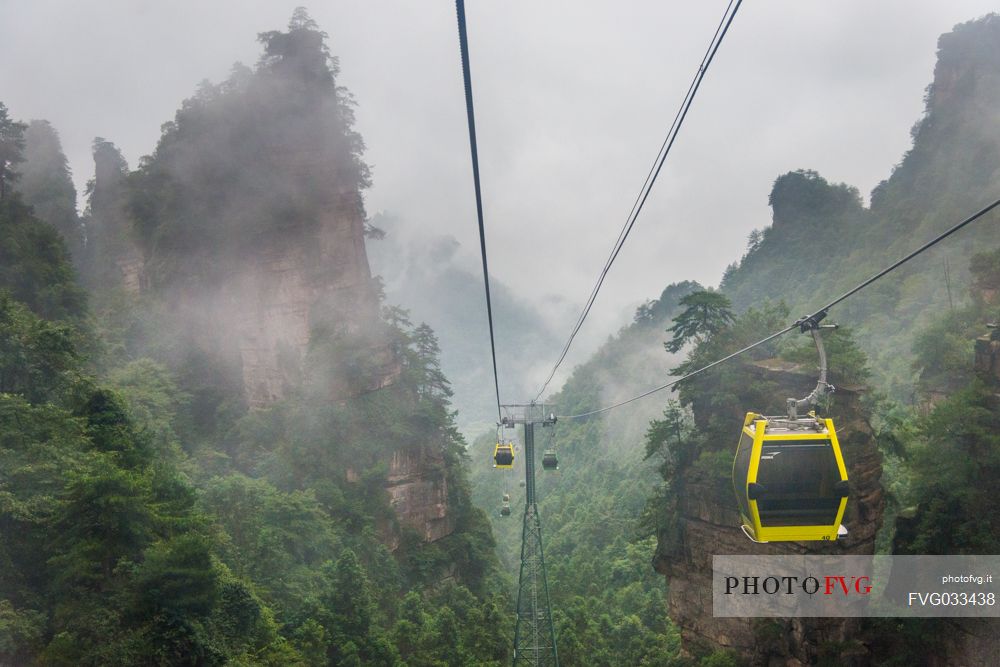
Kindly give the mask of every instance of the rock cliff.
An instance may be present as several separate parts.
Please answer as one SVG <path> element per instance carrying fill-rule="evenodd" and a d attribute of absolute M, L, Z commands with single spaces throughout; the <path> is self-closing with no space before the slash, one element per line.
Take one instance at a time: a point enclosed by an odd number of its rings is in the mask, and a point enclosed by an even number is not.
<path fill-rule="evenodd" d="M 238 348 L 245 395 L 250 407 L 264 407 L 285 396 L 288 388 L 298 383 L 313 327 L 322 319 L 343 334 L 368 340 L 364 353 L 380 367 L 360 387 L 337 381 L 331 389 L 331 399 L 338 399 L 386 386 L 399 371 L 383 339 L 378 334 L 378 302 L 365 251 L 362 215 L 335 211 L 323 217 L 316 232 L 295 243 L 270 244 L 259 249 L 220 285 L 224 303 L 231 304 L 232 319 L 221 319 L 219 324 L 232 328 L 225 335 Z"/>
<path fill-rule="evenodd" d="M 448 511 L 448 488 L 444 458 L 439 451 L 426 446 L 393 452 L 387 478 L 387 490 L 390 496 L 390 503 L 401 526 L 417 531 L 425 542 L 433 542 L 452 533 L 454 529 L 454 521 Z M 398 535 L 393 535 L 388 541 L 391 550 L 398 546 Z"/>
<path fill-rule="evenodd" d="M 91 182 L 86 220 L 86 242 L 82 249 L 85 279 L 94 289 L 120 288 L 133 297 L 138 296 L 145 287 L 145 255 L 136 240 L 128 211 L 127 191 L 128 166 L 116 145 L 102 138 L 98 138 L 93 142 L 94 176 Z"/>
<path fill-rule="evenodd" d="M 105 141 L 95 142 L 94 228 L 107 240 L 97 257 L 106 283 L 136 294 L 154 324 L 137 347 L 177 368 L 183 388 L 193 395 L 206 437 L 225 438 L 244 408 L 261 409 L 290 398 L 339 406 L 394 384 L 416 394 L 421 389 L 397 382 L 407 362 L 407 337 L 382 318 L 380 287 L 371 274 L 365 244 L 364 190 L 370 183 L 361 136 L 353 129 L 353 101 L 336 82 L 339 66 L 325 44 L 326 35 L 302 12 L 293 17 L 288 30 L 260 34 L 265 51 L 255 70 L 236 65 L 230 78 L 219 85 L 203 84 L 164 127 L 157 149 L 131 174 L 117 150 Z M 365 441 L 372 459 L 364 468 L 384 464 L 388 472 L 384 485 L 399 525 L 415 528 L 429 542 L 453 531 L 447 505 L 448 473 L 442 452 L 406 441 L 401 427 Z M 343 452 L 369 434 L 372 416 L 338 441 L 324 439 L 324 446 Z M 417 402 L 403 396 L 389 419 L 405 423 Z"/>
<path fill-rule="evenodd" d="M 847 642 L 858 629 L 857 619 L 750 619 L 713 617 L 711 589 L 713 554 L 874 554 L 875 534 L 881 525 L 885 501 L 881 484 L 881 456 L 876 449 L 874 435 L 859 401 L 861 388 L 838 386 L 829 415 L 834 418 L 852 487 L 844 523 L 850 533 L 835 543 L 814 542 L 753 544 L 743 534 L 729 474 L 692 465 L 681 471 L 676 532 L 668 539 L 661 534 L 653 566 L 668 578 L 668 600 L 670 617 L 680 627 L 686 650 L 705 651 L 721 647 L 731 649 L 756 665 L 775 664 L 813 664 L 826 646 Z M 752 375 L 778 389 L 781 396 L 802 396 L 810 391 L 815 382 L 812 370 L 781 362 L 761 362 L 751 367 Z M 709 405 L 696 403 L 693 407 L 696 423 L 705 421 Z M 734 450 L 744 414 L 732 414 Z"/>
<path fill-rule="evenodd" d="M 349 355 L 362 357 L 368 372 L 355 375 L 334 372 L 328 379 L 330 401 L 341 401 L 391 385 L 400 373 L 400 363 L 388 345 L 378 313 L 379 301 L 367 260 L 362 217 L 356 208 L 334 210 L 323 216 L 316 230 L 293 244 L 286 241 L 259 247 L 219 283 L 206 313 L 204 292 L 192 300 L 178 292 L 174 303 L 178 311 L 192 307 L 201 311 L 184 316 L 205 326 L 203 339 L 212 338 L 207 347 L 238 361 L 246 400 L 250 408 L 264 408 L 283 398 L 301 382 L 312 335 L 316 327 L 330 327 L 353 341 Z M 400 543 L 399 527 L 416 531 L 425 542 L 433 542 L 454 532 L 454 521 L 448 511 L 447 469 L 441 450 L 424 445 L 400 447 L 390 453 L 385 486 L 397 522 L 383 530 L 383 541 L 394 551 Z"/>

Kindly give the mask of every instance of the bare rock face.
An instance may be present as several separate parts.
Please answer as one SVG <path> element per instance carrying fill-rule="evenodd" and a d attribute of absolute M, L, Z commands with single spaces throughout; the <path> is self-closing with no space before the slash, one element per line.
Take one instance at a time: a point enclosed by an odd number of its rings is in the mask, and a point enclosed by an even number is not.
<path fill-rule="evenodd" d="M 352 393 L 384 386 L 397 371 L 385 345 L 377 335 L 377 300 L 364 246 L 363 225 L 360 214 L 347 215 L 335 211 L 322 220 L 318 232 L 299 242 L 270 244 L 258 250 L 223 286 L 224 300 L 231 305 L 233 342 L 238 346 L 246 397 L 250 407 L 263 407 L 283 398 L 287 388 L 298 383 L 313 327 L 321 318 L 347 335 L 359 337 L 369 330 L 370 354 L 386 367 L 373 379 L 374 387 L 341 387 L 332 398 L 342 398 Z"/>
<path fill-rule="evenodd" d="M 230 335 L 238 350 L 247 401 L 251 407 L 263 407 L 283 398 L 288 388 L 301 381 L 303 363 L 313 329 L 318 325 L 336 330 L 356 342 L 350 354 L 362 357 L 372 370 L 360 377 L 343 377 L 334 373 L 329 391 L 331 400 L 340 400 L 390 385 L 398 376 L 402 368 L 386 343 L 378 316 L 378 301 L 365 250 L 362 219 L 355 208 L 330 213 L 310 241 L 266 247 L 223 285 L 223 307 L 232 314 Z M 396 520 L 382 527 L 383 541 L 392 551 L 400 545 L 400 527 L 416 531 L 424 542 L 433 542 L 454 532 L 454 521 L 448 510 L 447 472 L 443 454 L 438 448 L 426 445 L 399 449 L 391 453 L 385 485 Z"/>
<path fill-rule="evenodd" d="M 391 505 L 401 525 L 417 531 L 425 542 L 433 542 L 452 533 L 454 529 L 454 521 L 448 513 L 448 489 L 444 459 L 440 451 L 429 446 L 394 451 L 390 464 L 387 485 Z"/>
<path fill-rule="evenodd" d="M 851 489 L 844 522 L 849 535 L 835 542 L 812 542 L 753 544 L 740 531 L 740 519 L 730 477 L 689 466 L 681 475 L 681 491 L 674 531 L 670 536 L 660 535 L 653 567 L 668 578 L 668 600 L 670 617 L 680 627 L 686 650 L 710 651 L 720 647 L 730 649 L 757 665 L 781 665 L 814 664 L 824 646 L 838 645 L 841 664 L 864 664 L 866 652 L 862 646 L 851 647 L 851 639 L 859 628 L 858 619 L 824 618 L 772 619 L 713 618 L 712 609 L 712 555 L 739 554 L 874 554 L 876 532 L 881 526 L 885 500 L 881 484 L 881 456 L 876 448 L 874 434 L 859 403 L 859 388 L 837 386 L 832 414 L 847 466 Z M 777 384 L 786 396 L 804 396 L 816 382 L 810 371 L 786 364 L 759 364 L 753 371 L 762 378 Z M 744 415 L 733 415 L 733 453 Z M 703 406 L 694 405 L 696 420 Z"/>
<path fill-rule="evenodd" d="M 231 343 L 237 348 L 247 402 L 252 407 L 264 407 L 284 397 L 288 389 L 301 381 L 304 361 L 314 327 L 318 324 L 334 329 L 356 341 L 349 355 L 362 357 L 372 371 L 359 376 L 331 375 L 330 400 L 339 400 L 387 386 L 398 377 L 401 367 L 385 341 L 378 315 L 378 302 L 366 255 L 361 216 L 340 211 L 329 215 L 311 241 L 263 248 L 222 285 L 219 307 L 229 315 L 219 321 Z M 454 521 L 448 510 L 448 484 L 444 457 L 439 449 L 429 446 L 400 448 L 391 454 L 385 485 L 396 520 L 382 527 L 383 542 L 393 551 L 400 545 L 400 527 L 415 530 L 424 542 L 433 542 L 454 532 Z"/>
<path fill-rule="evenodd" d="M 138 296 L 142 290 L 144 279 L 144 260 L 140 250 L 135 245 L 130 245 L 115 262 L 121 274 L 121 285 L 125 292 L 133 296 Z"/>
<path fill-rule="evenodd" d="M 343 204 L 331 206 L 313 223 L 296 225 L 283 232 L 273 230 L 210 252 L 192 249 L 187 253 L 200 259 L 188 263 L 186 254 L 166 252 L 147 260 L 158 267 L 159 278 L 149 287 L 165 305 L 169 320 L 165 323 L 209 357 L 226 359 L 227 371 L 241 381 L 246 402 L 251 408 L 265 407 L 285 397 L 289 389 L 301 385 L 306 375 L 304 365 L 316 333 L 344 342 L 342 349 L 325 351 L 319 356 L 334 366 L 319 373 L 333 402 L 390 385 L 401 371 L 388 343 L 380 316 L 377 287 L 369 268 L 364 239 L 363 210 L 350 204 L 356 197 L 341 196 Z M 125 251 L 118 259 L 127 289 L 145 289 L 142 258 Z M 339 372 L 338 362 L 353 364 L 356 359 L 364 371 Z"/>
<path fill-rule="evenodd" d="M 379 527 L 382 542 L 392 551 L 396 551 L 400 546 L 402 531 L 407 529 L 416 532 L 423 542 L 433 542 L 449 535 L 454 531 L 454 520 L 449 511 L 447 470 L 444 458 L 439 449 L 427 445 L 396 450 L 391 457 L 385 485 L 394 515 L 394 521 L 383 521 Z M 357 471 L 349 468 L 346 472 L 347 481 L 356 482 L 359 478 Z"/>
<path fill-rule="evenodd" d="M 379 317 L 379 298 L 366 255 L 362 214 L 358 207 L 334 206 L 316 225 L 293 236 L 261 238 L 244 257 L 218 264 L 210 283 L 199 276 L 181 276 L 160 292 L 173 321 L 208 358 L 223 360 L 235 379 L 241 379 L 245 398 L 250 409 L 267 407 L 287 396 L 289 390 L 302 384 L 307 376 L 307 355 L 320 330 L 326 339 L 346 341 L 344 349 L 324 349 L 318 358 L 330 367 L 315 373 L 332 403 L 392 385 L 402 369 L 388 342 L 385 325 Z M 393 550 L 400 544 L 400 528 L 413 528 L 427 543 L 453 533 L 454 521 L 448 510 L 447 470 L 441 450 L 428 446 L 400 448 L 391 454 L 385 485 L 395 515 L 382 526 L 383 541 Z M 347 470 L 349 482 L 357 472 Z"/>

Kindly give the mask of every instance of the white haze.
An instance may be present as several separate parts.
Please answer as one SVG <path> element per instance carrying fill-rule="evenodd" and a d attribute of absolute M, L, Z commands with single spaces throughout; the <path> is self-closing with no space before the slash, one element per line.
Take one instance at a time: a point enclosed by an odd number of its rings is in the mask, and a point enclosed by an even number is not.
<path fill-rule="evenodd" d="M 625 321 L 639 302 L 657 295 L 666 284 L 688 279 L 716 285 L 726 265 L 741 255 L 748 232 L 769 224 L 768 193 L 775 176 L 806 167 L 870 192 L 910 146 L 909 129 L 922 113 L 923 88 L 931 81 L 938 35 L 994 9 L 994 2 L 967 0 L 947 2 L 777 0 L 744 3 L 693 107 L 670 159 L 566 366 L 567 371 Z M 607 254 L 727 2 L 490 2 L 470 0 L 468 8 L 473 76 L 492 274 L 540 310 L 552 330 L 567 333 Z M 121 0 L 4 0 L 0 5 L 0 95 L 16 119 L 48 118 L 60 133 L 80 193 L 93 172 L 89 145 L 96 135 L 116 142 L 132 166 L 153 150 L 161 127 L 203 79 L 222 81 L 236 60 L 252 66 L 260 53 L 256 33 L 284 27 L 299 0 L 227 0 L 156 3 Z M 368 211 L 387 210 L 427 233 L 455 237 L 471 258 L 478 247 L 453 2 L 439 1 L 353 1 L 307 4 L 341 63 L 340 82 L 357 98 L 357 128 L 366 140 L 375 184 L 367 194 Z"/>

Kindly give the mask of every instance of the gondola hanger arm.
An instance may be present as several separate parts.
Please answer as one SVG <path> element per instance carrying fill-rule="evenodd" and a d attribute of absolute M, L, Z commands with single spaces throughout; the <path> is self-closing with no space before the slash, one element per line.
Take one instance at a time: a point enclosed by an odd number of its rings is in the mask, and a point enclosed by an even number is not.
<path fill-rule="evenodd" d="M 812 316 L 804 317 L 796 322 L 802 332 L 809 332 L 814 340 L 819 358 L 819 376 L 816 386 L 811 393 L 802 399 L 788 398 L 786 402 L 789 420 L 793 421 L 797 419 L 800 410 L 806 409 L 811 411 L 818 403 L 821 398 L 827 394 L 834 392 L 835 388 L 827 382 L 827 359 L 821 333 L 821 329 L 837 329 L 837 324 L 819 324 L 826 315 L 826 310 L 822 310 Z"/>

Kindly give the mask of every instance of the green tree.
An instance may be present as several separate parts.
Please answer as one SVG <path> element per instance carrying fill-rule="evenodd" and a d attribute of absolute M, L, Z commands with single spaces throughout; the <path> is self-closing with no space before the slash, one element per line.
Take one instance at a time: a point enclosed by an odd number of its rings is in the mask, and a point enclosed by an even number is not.
<path fill-rule="evenodd" d="M 253 480 L 238 473 L 209 479 L 201 498 L 202 505 L 224 532 L 223 540 L 215 548 L 237 576 L 256 582 L 261 591 L 279 602 L 282 608 L 294 613 L 297 594 L 315 584 L 315 575 L 310 573 L 311 568 L 318 569 L 327 559 L 339 541 L 331 520 L 311 491 L 282 492 L 264 479 Z"/>
<path fill-rule="evenodd" d="M 428 642 L 429 620 L 422 597 L 415 591 L 409 591 L 400 602 L 396 621 L 393 630 L 393 639 L 402 658 L 409 663 L 416 663 L 424 652 Z"/>
<path fill-rule="evenodd" d="M 63 151 L 58 133 L 47 120 L 33 120 L 28 124 L 24 137 L 25 144 L 23 165 L 19 168 L 20 178 L 18 190 L 25 202 L 33 208 L 36 216 L 59 231 L 66 243 L 72 258 L 79 262 L 83 246 L 83 231 L 76 207 L 76 193 L 67 159 Z"/>
<path fill-rule="evenodd" d="M 80 320 L 86 310 L 86 296 L 76 283 L 73 269 L 63 240 L 55 229 L 34 217 L 30 208 L 17 198 L 9 198 L 0 202 L 0 290 L 6 289 L 16 299 L 26 305 L 39 316 L 52 319 Z"/>
<path fill-rule="evenodd" d="M 226 660 L 215 643 L 207 626 L 212 611 L 220 602 L 219 574 L 213 566 L 207 540 L 200 535 L 189 534 L 154 543 L 144 552 L 141 564 L 136 567 L 130 584 L 131 604 L 125 615 L 126 621 L 140 625 L 144 640 L 154 647 L 153 655 L 159 664 L 186 665 L 221 664 Z M 242 630 L 245 637 L 253 632 L 252 618 Z M 238 611 L 230 596 L 229 612 Z"/>
<path fill-rule="evenodd" d="M 375 620 L 376 609 L 369 580 L 353 550 L 345 549 L 333 566 L 332 575 L 332 588 L 324 602 L 334 619 L 334 626 L 339 634 L 338 644 L 344 644 L 348 641 L 353 641 L 358 645 L 365 645 Z"/>
<path fill-rule="evenodd" d="M 12 191 L 11 187 L 13 183 L 19 176 L 15 168 L 16 164 L 24 161 L 23 151 L 25 146 L 24 133 L 27 127 L 25 124 L 12 119 L 6 106 L 0 101 L 0 203 L 10 197 Z"/>
<path fill-rule="evenodd" d="M 860 210 L 862 206 L 861 197 L 857 188 L 841 184 L 831 184 L 816 171 L 800 169 L 780 176 L 775 180 L 768 200 L 773 209 L 775 219 L 779 225 L 785 221 L 794 222 L 798 218 L 813 218 L 826 215 L 839 214 L 845 209 Z"/>
<path fill-rule="evenodd" d="M 83 217 L 83 224 L 86 231 L 87 243 L 82 259 L 82 272 L 88 285 L 97 289 L 102 299 L 107 299 L 103 292 L 122 286 L 122 271 L 119 264 L 137 253 L 129 207 L 128 165 L 115 143 L 97 136 L 92 143 L 92 154 L 94 162 L 94 176 L 87 183 L 87 207 Z"/>
<path fill-rule="evenodd" d="M 180 437 L 178 429 L 184 430 L 184 426 L 179 423 L 180 414 L 189 408 L 191 397 L 180 389 L 172 372 L 163 364 L 146 357 L 130 362 L 111 371 L 106 380 L 126 401 L 133 420 L 153 437 L 155 448 L 159 456 L 166 458 L 176 458 L 181 455 L 177 450 Z"/>
<path fill-rule="evenodd" d="M 71 475 L 62 496 L 63 507 L 53 526 L 57 531 L 54 541 L 55 555 L 53 562 L 59 572 L 57 584 L 68 596 L 74 588 L 101 592 L 110 585 L 116 566 L 121 559 L 138 560 L 140 554 L 152 538 L 152 515 L 145 496 L 147 486 L 140 476 L 118 468 L 106 457 L 101 457 L 86 469 Z"/>
<path fill-rule="evenodd" d="M 150 434 L 139 429 L 134 422 L 125 405 L 124 399 L 114 391 L 98 387 L 93 390 L 76 412 L 84 421 L 86 432 L 94 449 L 110 455 L 120 467 L 130 470 L 141 470 L 153 463 L 154 452 L 152 446 Z"/>
<path fill-rule="evenodd" d="M 663 459 L 670 459 L 677 456 L 676 450 L 690 433 L 692 426 L 692 419 L 690 413 L 686 411 L 678 401 L 670 400 L 665 408 L 662 420 L 654 420 L 650 423 L 646 437 L 646 449 L 644 461 L 657 456 Z"/>
<path fill-rule="evenodd" d="M 73 373 L 78 367 L 81 361 L 75 345 L 76 336 L 69 326 L 40 319 L 11 297 L 6 291 L 0 290 L 0 393 L 19 394 L 31 402 L 42 402 L 57 397 L 60 391 L 65 391 L 73 380 Z"/>
<path fill-rule="evenodd" d="M 672 339 L 664 344 L 667 351 L 675 353 L 690 341 L 700 342 L 705 338 L 714 334 L 733 323 L 734 319 L 729 299 L 721 293 L 706 291 L 700 291 L 684 296 L 679 303 L 686 309 L 674 319 L 673 325 L 667 330 L 673 334 Z"/>
<path fill-rule="evenodd" d="M 413 342 L 419 367 L 418 392 L 433 397 L 437 397 L 446 400 L 453 395 L 448 381 L 441 369 L 439 360 L 440 348 L 433 330 L 427 324 L 422 323 L 413 331 Z"/>
<path fill-rule="evenodd" d="M 993 391 L 983 380 L 976 379 L 966 388 L 939 404 L 920 424 L 920 445 L 911 447 L 914 473 L 913 494 L 920 502 L 915 516 L 899 524 L 893 552 L 908 554 L 962 554 L 995 553 L 1000 547 L 1000 522 L 997 518 L 1000 507 L 994 488 L 994 481 L 1000 473 L 1000 416 Z"/>
<path fill-rule="evenodd" d="M 16 609 L 8 599 L 0 600 L 0 658 L 12 664 L 27 664 L 35 652 L 41 648 L 45 629 L 45 618 L 42 613 L 34 610 Z"/>

